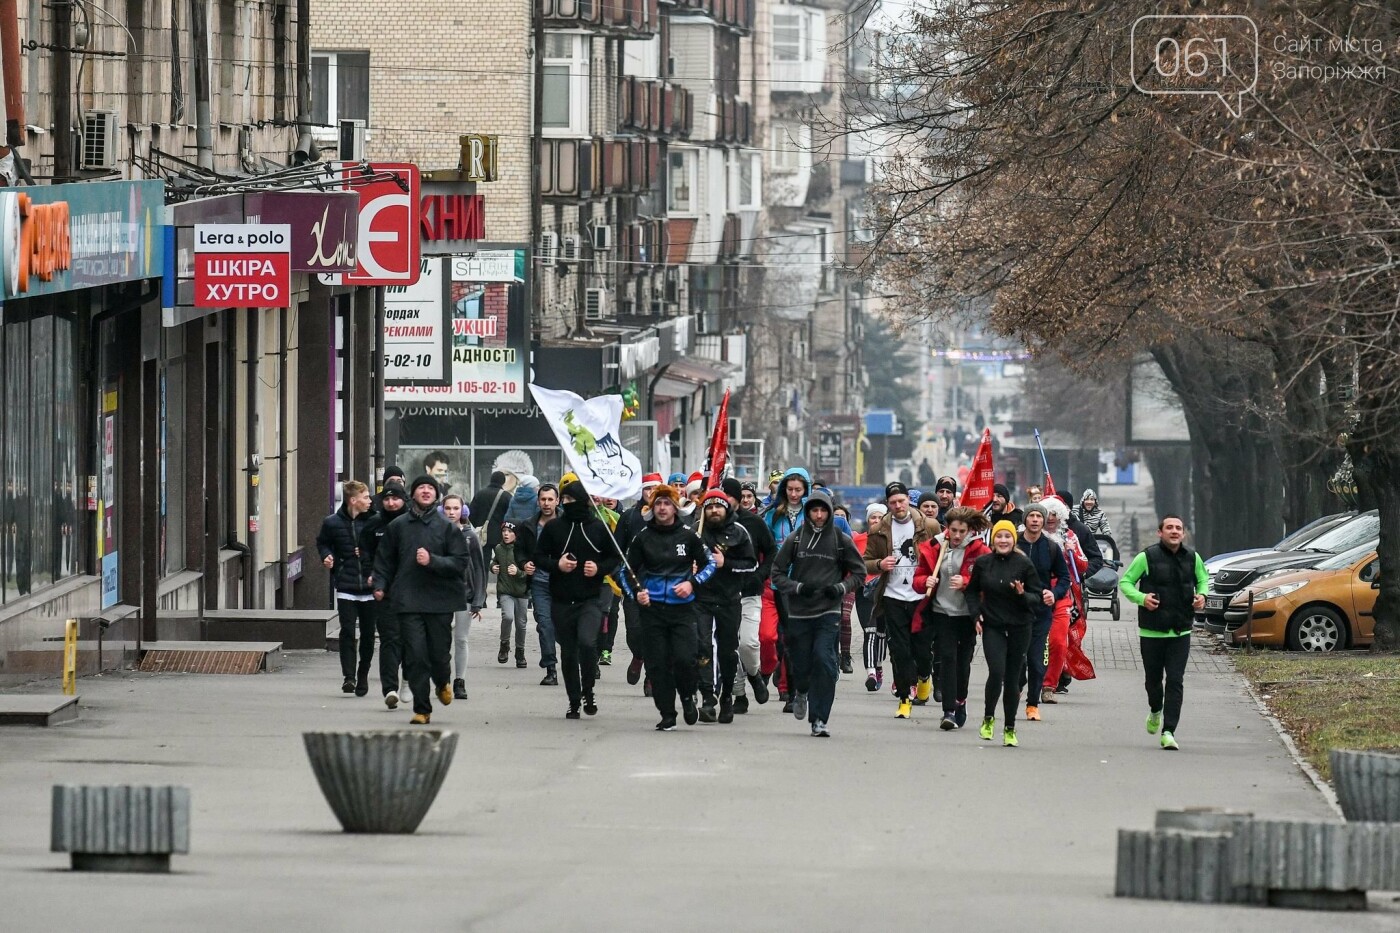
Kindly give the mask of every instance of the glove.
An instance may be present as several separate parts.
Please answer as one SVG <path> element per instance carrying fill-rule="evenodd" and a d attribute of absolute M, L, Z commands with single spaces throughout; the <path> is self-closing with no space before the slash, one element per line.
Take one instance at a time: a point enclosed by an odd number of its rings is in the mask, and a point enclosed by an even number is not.
<path fill-rule="evenodd" d="M 828 599 L 841 599 L 844 595 L 844 589 L 838 584 L 829 584 L 823 588 L 822 595 Z"/>

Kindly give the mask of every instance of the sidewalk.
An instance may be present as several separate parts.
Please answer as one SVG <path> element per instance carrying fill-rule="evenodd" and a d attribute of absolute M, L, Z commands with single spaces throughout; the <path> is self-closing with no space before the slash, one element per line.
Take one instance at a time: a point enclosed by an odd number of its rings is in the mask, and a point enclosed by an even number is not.
<path fill-rule="evenodd" d="M 341 834 L 315 783 L 300 744 L 303 729 L 407 728 L 408 712 L 339 693 L 338 661 L 328 654 L 291 652 L 283 672 L 258 676 L 120 675 L 80 680 L 83 719 L 71 726 L 0 731 L 0 886 L 4 929 L 146 930 L 359 930 L 424 925 L 436 930 L 868 930 L 933 928 L 990 931 L 1230 930 L 1235 931 L 1394 931 L 1400 914 L 1392 897 L 1372 897 L 1372 912 L 1360 916 L 1115 900 L 1112 896 L 1116 828 L 1150 826 L 1157 807 L 1224 805 L 1275 817 L 1337 818 L 1299 771 L 1226 662 L 1200 653 L 1189 675 L 1180 754 L 1161 752 L 1142 727 L 1145 711 L 1130 625 L 1094 620 L 1091 647 L 1100 675 L 1022 729 L 1019 750 L 979 741 L 974 728 L 942 734 L 932 707 L 901 723 L 888 693 L 868 695 L 859 676 L 841 679 L 830 740 L 815 740 L 774 702 L 724 725 L 655 733 L 655 708 L 624 680 L 626 653 L 603 674 L 598 718 L 566 722 L 563 689 L 538 687 L 540 670 L 495 664 L 493 610 L 473 634 L 468 701 L 435 713 L 433 725 L 460 731 L 463 739 L 441 795 L 415 837 L 360 837 Z M 50 784 L 57 782 L 182 782 L 193 788 L 192 855 L 176 858 L 174 876 L 75 875 L 48 849 Z M 981 662 L 974 670 L 974 696 L 980 696 Z"/>

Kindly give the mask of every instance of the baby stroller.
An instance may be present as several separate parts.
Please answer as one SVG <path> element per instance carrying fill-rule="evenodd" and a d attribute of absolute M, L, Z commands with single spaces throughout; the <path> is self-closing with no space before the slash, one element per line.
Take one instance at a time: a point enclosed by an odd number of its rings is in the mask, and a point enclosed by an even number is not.
<path fill-rule="evenodd" d="M 1118 572 L 1123 566 L 1117 544 L 1112 537 L 1105 535 L 1094 535 L 1105 561 L 1104 566 L 1096 573 L 1084 581 L 1085 607 L 1086 612 L 1096 608 L 1108 608 L 1114 621 L 1121 620 L 1120 593 L 1118 587 Z"/>

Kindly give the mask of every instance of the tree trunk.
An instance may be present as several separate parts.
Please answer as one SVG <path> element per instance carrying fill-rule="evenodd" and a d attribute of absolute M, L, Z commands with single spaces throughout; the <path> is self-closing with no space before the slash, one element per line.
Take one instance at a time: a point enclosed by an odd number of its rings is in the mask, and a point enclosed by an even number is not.
<path fill-rule="evenodd" d="M 1178 446 L 1150 448 L 1144 451 L 1144 456 L 1153 481 L 1154 508 L 1157 517 L 1173 513 L 1183 516 L 1194 535 L 1196 527 L 1192 496 L 1193 481 L 1192 472 L 1192 447 Z"/>
<path fill-rule="evenodd" d="M 1380 517 L 1378 554 L 1380 563 L 1380 588 L 1374 608 L 1374 638 L 1371 651 L 1379 653 L 1400 653 L 1400 566 L 1400 449 L 1372 449 L 1366 452 L 1354 442 L 1352 454 L 1356 479 L 1364 498 L 1374 503 Z"/>

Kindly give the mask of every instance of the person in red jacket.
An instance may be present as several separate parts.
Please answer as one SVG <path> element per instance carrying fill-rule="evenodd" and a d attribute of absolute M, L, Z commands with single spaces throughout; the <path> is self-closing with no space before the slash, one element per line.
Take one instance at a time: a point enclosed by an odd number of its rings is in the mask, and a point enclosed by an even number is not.
<path fill-rule="evenodd" d="M 976 623 L 977 607 L 970 599 L 967 588 L 974 562 L 990 550 L 977 535 L 986 528 L 986 517 L 981 511 L 967 507 L 954 507 L 946 513 L 944 531 L 933 539 L 920 545 L 918 562 L 913 579 L 913 589 L 926 595 L 915 618 L 932 627 L 941 656 L 939 670 L 943 712 L 940 728 L 946 731 L 961 728 L 965 723 L 971 664 L 979 630 Z"/>

